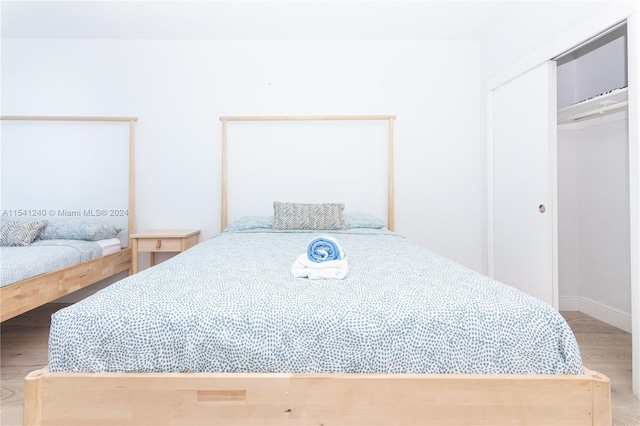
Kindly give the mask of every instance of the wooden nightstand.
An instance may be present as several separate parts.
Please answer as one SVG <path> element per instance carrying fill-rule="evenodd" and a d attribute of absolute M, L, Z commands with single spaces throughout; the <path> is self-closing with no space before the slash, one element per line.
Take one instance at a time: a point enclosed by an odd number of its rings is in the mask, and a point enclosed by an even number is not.
<path fill-rule="evenodd" d="M 138 256 L 139 252 L 150 252 L 150 265 L 155 266 L 155 253 L 160 252 L 183 252 L 189 248 L 197 244 L 200 230 L 172 230 L 150 231 L 136 233 L 131 235 L 132 243 L 132 263 L 131 274 L 138 273 Z"/>

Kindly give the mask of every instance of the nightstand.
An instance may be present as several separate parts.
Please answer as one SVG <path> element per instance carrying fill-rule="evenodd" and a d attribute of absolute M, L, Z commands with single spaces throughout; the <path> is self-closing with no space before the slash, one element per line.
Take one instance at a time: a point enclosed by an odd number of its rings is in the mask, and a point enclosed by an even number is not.
<path fill-rule="evenodd" d="M 132 263 L 131 274 L 138 273 L 138 256 L 139 252 L 150 252 L 150 265 L 155 266 L 155 253 L 162 252 L 183 252 L 189 248 L 197 244 L 199 236 L 200 230 L 171 230 L 149 231 L 131 234 L 132 244 Z"/>

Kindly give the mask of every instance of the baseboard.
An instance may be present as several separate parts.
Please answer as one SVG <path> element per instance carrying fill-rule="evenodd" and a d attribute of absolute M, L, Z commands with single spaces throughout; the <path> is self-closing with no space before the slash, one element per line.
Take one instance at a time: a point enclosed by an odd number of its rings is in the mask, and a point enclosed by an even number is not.
<path fill-rule="evenodd" d="M 591 299 L 580 296 L 559 296 L 559 311 L 577 311 L 581 312 L 615 327 L 627 332 L 631 333 L 632 322 L 630 313 L 622 311 L 616 308 L 611 307 Z"/>
<path fill-rule="evenodd" d="M 559 311 L 580 311 L 580 296 L 559 296 Z"/>
<path fill-rule="evenodd" d="M 584 297 L 580 297 L 580 311 L 586 314 L 627 332 L 631 334 L 632 322 L 630 313 L 624 312 L 616 308 L 611 307 L 590 299 Z"/>

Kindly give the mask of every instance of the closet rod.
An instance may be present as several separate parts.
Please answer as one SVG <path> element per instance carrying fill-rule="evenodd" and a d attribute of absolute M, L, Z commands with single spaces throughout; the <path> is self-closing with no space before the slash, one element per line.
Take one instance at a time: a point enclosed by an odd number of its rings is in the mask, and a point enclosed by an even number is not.
<path fill-rule="evenodd" d="M 560 124 L 565 124 L 597 116 L 604 115 L 609 112 L 624 108 L 628 106 L 628 101 L 624 101 L 609 105 L 595 109 L 579 114 L 566 118 L 557 122 Z"/>

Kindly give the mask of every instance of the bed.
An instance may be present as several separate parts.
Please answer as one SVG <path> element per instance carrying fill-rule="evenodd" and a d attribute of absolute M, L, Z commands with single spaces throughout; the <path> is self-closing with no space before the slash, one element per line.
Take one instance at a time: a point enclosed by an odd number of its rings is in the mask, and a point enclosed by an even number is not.
<path fill-rule="evenodd" d="M 25 381 L 25 424 L 292 424 L 338 424 L 361 425 L 398 424 L 431 425 L 578 425 L 611 423 L 609 379 L 582 366 L 574 336 L 561 316 L 546 304 L 418 246 L 385 227 L 344 224 L 344 228 L 321 231 L 339 240 L 347 253 L 349 272 L 343 280 L 310 280 L 291 277 L 291 264 L 319 231 L 275 229 L 266 217 L 252 217 L 227 224 L 223 189 L 223 233 L 161 264 L 125 279 L 54 315 L 50 335 L 49 366 L 30 374 Z"/>
<path fill-rule="evenodd" d="M 128 246 L 107 254 L 85 259 L 81 256 L 77 257 L 77 261 L 62 263 L 59 268 L 54 267 L 42 269 L 36 273 L 29 273 L 35 276 L 10 283 L 6 282 L 0 289 L 0 321 L 4 321 L 109 277 L 130 269 L 131 261 L 131 250 Z M 0 120 L 55 121 L 109 122 L 129 122 L 129 185 L 128 234 L 135 232 L 134 152 L 134 127 L 137 117 L 99 117 L 77 116 L 1 116 Z M 14 275 L 19 276 L 19 272 Z"/>
<path fill-rule="evenodd" d="M 37 240 L 26 246 L 20 246 L 0 247 L 0 260 L 2 267 L 2 275 L 0 279 L 0 287 L 4 287 L 54 271 L 95 259 L 121 250 L 121 244 L 119 238 L 110 238 L 96 241 L 65 239 Z"/>

